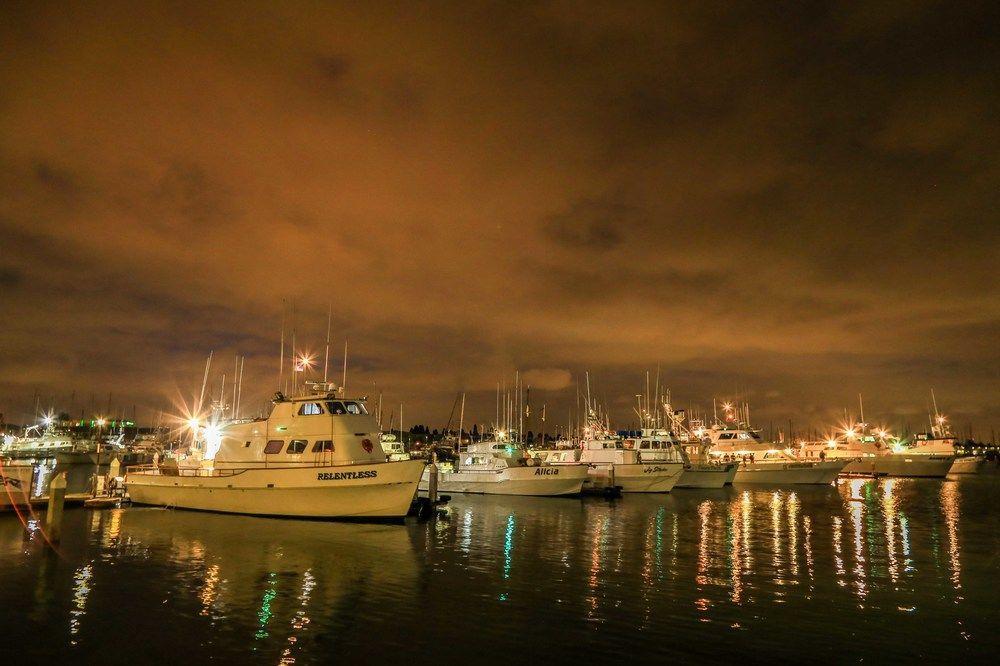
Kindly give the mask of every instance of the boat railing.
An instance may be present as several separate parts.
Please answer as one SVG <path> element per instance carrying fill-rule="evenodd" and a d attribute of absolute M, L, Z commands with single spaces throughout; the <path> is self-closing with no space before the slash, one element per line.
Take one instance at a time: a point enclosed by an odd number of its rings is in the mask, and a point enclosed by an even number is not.
<path fill-rule="evenodd" d="M 126 466 L 126 474 L 135 474 L 159 476 L 202 477 L 218 477 L 233 476 L 243 473 L 247 469 L 214 469 L 171 467 L 165 467 L 153 465 Z"/>
<path fill-rule="evenodd" d="M 306 469 L 359 466 L 378 464 L 391 464 L 409 461 L 397 461 L 367 460 L 359 461 L 352 460 L 348 461 L 308 461 L 279 463 L 264 461 L 240 461 L 225 463 L 229 465 L 242 465 L 238 467 L 224 467 L 207 469 L 203 468 L 167 466 L 151 464 L 127 466 L 124 472 L 145 475 L 193 477 L 221 477 L 234 476 L 251 470 Z"/>

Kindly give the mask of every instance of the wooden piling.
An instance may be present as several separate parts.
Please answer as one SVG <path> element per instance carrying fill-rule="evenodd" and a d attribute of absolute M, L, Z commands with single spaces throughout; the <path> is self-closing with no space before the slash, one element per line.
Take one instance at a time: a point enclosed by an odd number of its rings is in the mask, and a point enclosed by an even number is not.
<path fill-rule="evenodd" d="M 66 473 L 63 472 L 53 477 L 49 487 L 49 494 L 46 519 L 46 529 L 49 542 L 54 544 L 59 542 L 61 535 L 61 528 L 67 483 L 66 477 Z"/>

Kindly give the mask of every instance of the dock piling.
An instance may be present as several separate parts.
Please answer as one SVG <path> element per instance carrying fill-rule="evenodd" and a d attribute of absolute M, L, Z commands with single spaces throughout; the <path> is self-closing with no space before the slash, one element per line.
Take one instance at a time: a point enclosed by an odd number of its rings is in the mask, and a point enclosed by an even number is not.
<path fill-rule="evenodd" d="M 54 544 L 59 542 L 61 535 L 61 528 L 67 484 L 66 473 L 64 472 L 54 476 L 49 486 L 49 494 L 46 519 L 46 526 L 49 542 Z"/>

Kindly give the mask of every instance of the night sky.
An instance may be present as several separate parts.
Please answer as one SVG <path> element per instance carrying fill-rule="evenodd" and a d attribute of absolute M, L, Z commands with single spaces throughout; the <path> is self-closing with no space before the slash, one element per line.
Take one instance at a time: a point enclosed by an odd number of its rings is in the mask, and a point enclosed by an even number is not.
<path fill-rule="evenodd" d="M 678 405 L 710 411 L 713 397 L 749 396 L 756 424 L 833 425 L 863 392 L 868 421 L 923 428 L 932 387 L 955 425 L 987 439 L 1000 424 L 1000 119 L 1000 48 L 991 31 L 1000 21 L 997 2 L 819 3 L 702 2 L 292 3 L 52 3 L 7 1 L 0 10 L 0 409 L 14 423 L 31 418 L 36 391 L 44 405 L 77 413 L 112 405 L 147 415 L 199 391 L 205 357 L 214 350 L 213 384 L 232 371 L 234 353 L 247 354 L 244 404 L 254 412 L 276 387 L 283 300 L 301 349 L 321 353 L 330 303 L 337 368 L 345 335 L 351 341 L 349 391 L 370 393 L 373 379 L 409 423 L 443 427 L 457 392 L 468 391 L 467 420 L 493 420 L 496 382 L 519 369 L 548 411 L 550 431 L 564 421 L 584 369 L 620 425 L 627 425 L 647 371 L 659 368 Z"/>

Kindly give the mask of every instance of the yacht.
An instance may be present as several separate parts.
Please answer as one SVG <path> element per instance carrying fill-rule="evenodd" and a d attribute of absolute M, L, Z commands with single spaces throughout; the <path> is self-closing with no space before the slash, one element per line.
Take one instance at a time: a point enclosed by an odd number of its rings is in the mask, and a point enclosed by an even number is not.
<path fill-rule="evenodd" d="M 841 460 L 847 463 L 842 473 L 851 475 L 908 477 L 944 478 L 961 459 L 956 459 L 953 438 L 930 438 L 919 436 L 911 442 L 891 436 L 886 430 L 868 431 L 868 423 L 859 423 L 845 428 L 843 433 L 820 442 L 806 442 L 799 445 L 799 458 L 805 460 Z"/>
<path fill-rule="evenodd" d="M 324 382 L 316 382 L 307 396 L 287 397 L 278 391 L 273 398 L 270 414 L 265 418 L 212 422 L 198 426 L 200 454 L 189 456 L 189 465 L 155 465 L 127 468 L 126 483 L 129 495 L 134 503 L 242 514 L 323 518 L 399 518 L 408 514 L 425 463 L 420 460 L 387 461 L 379 442 L 380 434 L 375 418 L 368 413 L 364 398 L 345 399 L 343 390 Z"/>
<path fill-rule="evenodd" d="M 587 465 L 576 462 L 558 465 L 547 462 L 529 453 L 520 442 L 505 440 L 501 438 L 456 446 L 457 460 L 452 463 L 439 463 L 438 491 L 444 493 L 469 493 L 503 495 L 544 496 L 566 496 L 579 495 L 589 477 Z M 419 486 L 422 491 L 428 490 L 430 481 L 429 470 L 425 470 Z"/>
<path fill-rule="evenodd" d="M 625 447 L 637 449 L 639 460 L 646 463 L 655 462 L 678 462 L 684 464 L 684 472 L 674 487 L 678 488 L 720 488 L 733 483 L 738 469 L 738 463 L 712 460 L 707 456 L 707 445 L 701 442 L 693 446 L 684 443 L 677 438 L 674 433 L 665 429 L 647 428 L 635 433 L 626 433 Z"/>
<path fill-rule="evenodd" d="M 717 424 L 708 429 L 699 432 L 709 446 L 707 453 L 711 459 L 738 462 L 738 468 L 733 483 L 750 483 L 780 485 L 826 485 L 832 483 L 847 465 L 848 460 L 830 460 L 821 458 L 814 460 L 803 460 L 794 456 L 792 450 L 779 444 L 763 441 L 758 432 L 743 424 L 731 426 Z"/>
<path fill-rule="evenodd" d="M 394 433 L 382 433 L 380 437 L 380 445 L 388 461 L 394 461 L 409 460 L 411 457 L 410 453 L 406 451 L 404 444 Z"/>
<path fill-rule="evenodd" d="M 72 435 L 67 429 L 57 426 L 50 417 L 46 417 L 42 424 L 28 427 L 25 431 L 24 436 L 19 438 L 10 436 L 6 436 L 0 450 L 0 454 L 10 458 L 46 458 L 51 457 L 60 452 L 67 452 L 73 450 L 74 442 Z"/>
<path fill-rule="evenodd" d="M 34 476 L 34 466 L 30 464 L 0 460 L 0 511 L 12 510 L 19 506 L 23 506 L 28 504 L 31 493 Z"/>

